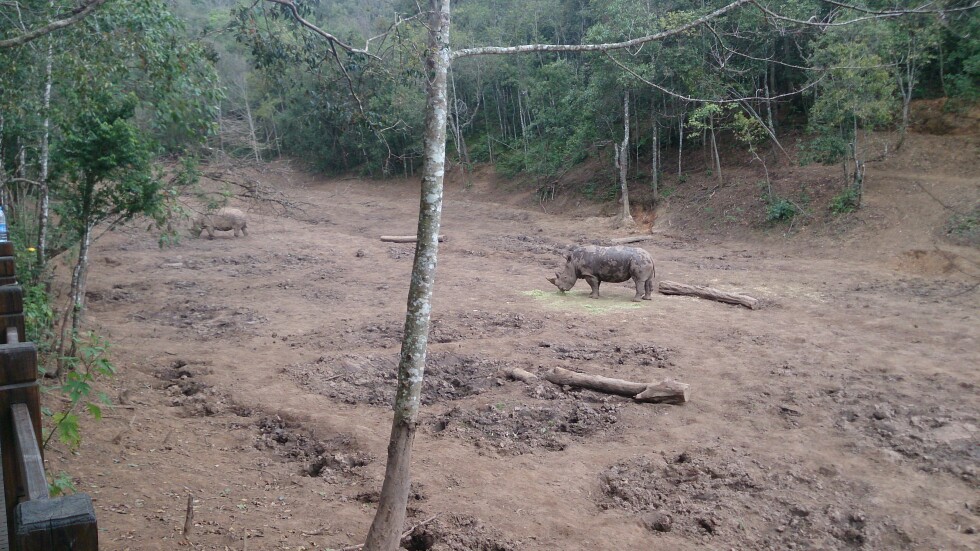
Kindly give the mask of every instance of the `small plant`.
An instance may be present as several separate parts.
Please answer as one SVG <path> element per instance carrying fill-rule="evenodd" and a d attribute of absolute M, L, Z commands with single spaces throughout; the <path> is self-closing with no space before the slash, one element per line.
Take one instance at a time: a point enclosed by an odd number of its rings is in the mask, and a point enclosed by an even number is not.
<path fill-rule="evenodd" d="M 852 212 L 858 208 L 859 196 L 859 190 L 855 187 L 849 186 L 840 193 L 832 198 L 829 209 L 836 214 L 843 214 Z"/>
<path fill-rule="evenodd" d="M 49 493 L 51 497 L 73 494 L 77 491 L 72 478 L 68 473 L 61 471 L 55 477 L 54 475 L 48 485 L 49 489 Z"/>
<path fill-rule="evenodd" d="M 102 418 L 102 406 L 110 404 L 109 396 L 100 392 L 93 395 L 93 385 L 100 378 L 113 376 L 116 371 L 108 356 L 110 345 L 105 338 L 91 331 L 87 335 L 74 337 L 76 355 L 62 359 L 67 371 L 61 383 L 53 389 L 68 397 L 68 405 L 63 411 L 53 412 L 45 407 L 41 412 L 51 418 L 53 424 L 44 442 L 45 448 L 54 436 L 71 450 L 77 449 L 81 442 L 78 408 L 83 407 L 96 421 Z"/>
<path fill-rule="evenodd" d="M 680 174 L 678 178 L 678 182 L 681 184 L 686 183 L 688 179 L 688 177 L 686 173 L 682 174 Z"/>
<path fill-rule="evenodd" d="M 955 214 L 950 218 L 945 227 L 945 232 L 947 236 L 955 242 L 962 244 L 974 244 L 980 241 L 980 206 L 974 208 L 971 212 L 964 214 Z"/>
<path fill-rule="evenodd" d="M 767 199 L 766 216 L 766 221 L 770 223 L 789 221 L 799 213 L 799 210 L 794 203 L 786 199 L 776 196 L 772 196 Z"/>

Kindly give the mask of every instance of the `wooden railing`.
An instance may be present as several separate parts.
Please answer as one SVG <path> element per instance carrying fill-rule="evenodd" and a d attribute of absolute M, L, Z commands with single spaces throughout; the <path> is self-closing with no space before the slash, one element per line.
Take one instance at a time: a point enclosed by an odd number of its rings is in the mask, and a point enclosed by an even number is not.
<path fill-rule="evenodd" d="M 10 242 L 0 241 L 0 454 L 2 458 L 2 492 L 5 503 L 5 514 L 0 520 L 0 551 L 96 551 L 98 547 L 98 528 L 91 498 L 84 493 L 50 499 L 41 448 L 40 390 L 38 383 L 38 358 L 36 344 L 26 341 L 22 288 L 16 284 L 14 249 Z"/>

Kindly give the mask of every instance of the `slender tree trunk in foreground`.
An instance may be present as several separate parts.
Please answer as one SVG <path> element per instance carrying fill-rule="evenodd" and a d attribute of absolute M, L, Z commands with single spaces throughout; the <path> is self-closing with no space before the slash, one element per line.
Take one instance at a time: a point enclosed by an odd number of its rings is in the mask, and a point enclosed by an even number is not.
<path fill-rule="evenodd" d="M 629 158 L 630 121 L 629 108 L 629 93 L 628 89 L 624 94 L 624 136 L 622 144 L 618 147 L 616 158 L 616 165 L 619 170 L 619 178 L 621 187 L 622 207 L 623 208 L 620 221 L 620 226 L 625 227 L 634 225 L 634 221 L 631 215 L 630 209 L 628 188 L 627 181 Z"/>
<path fill-rule="evenodd" d="M 399 548 L 410 486 L 411 451 L 416 432 L 430 320 L 431 302 L 437 258 L 443 191 L 447 111 L 447 71 L 450 59 L 449 52 L 450 0 L 429 0 L 429 41 L 427 107 L 425 138 L 425 164 L 422 183 L 418 229 L 418 238 L 408 299 L 405 327 L 398 373 L 398 381 L 385 477 L 380 496 L 377 512 L 366 539 L 364 551 L 395 551 Z"/>

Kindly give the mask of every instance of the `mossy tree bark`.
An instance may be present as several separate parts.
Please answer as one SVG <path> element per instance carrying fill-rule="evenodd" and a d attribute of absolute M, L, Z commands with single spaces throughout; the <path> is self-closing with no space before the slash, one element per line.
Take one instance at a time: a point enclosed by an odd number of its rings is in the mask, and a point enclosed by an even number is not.
<path fill-rule="evenodd" d="M 367 551 L 396 551 L 399 547 L 410 487 L 410 467 L 420 401 L 430 320 L 431 302 L 436 267 L 443 192 L 447 112 L 447 74 L 450 61 L 449 42 L 450 0 L 430 0 L 428 53 L 427 62 L 428 78 L 425 135 L 425 157 L 417 234 L 418 238 L 408 299 L 406 319 L 398 373 L 398 381 L 385 475 L 377 512 L 363 547 Z"/>

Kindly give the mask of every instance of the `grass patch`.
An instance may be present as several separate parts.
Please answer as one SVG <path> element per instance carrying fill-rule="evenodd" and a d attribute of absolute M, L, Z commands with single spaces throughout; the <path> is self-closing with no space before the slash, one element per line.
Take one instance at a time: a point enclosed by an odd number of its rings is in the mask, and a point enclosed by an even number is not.
<path fill-rule="evenodd" d="M 583 311 L 593 314 L 602 314 L 612 312 L 620 312 L 626 310 L 635 310 L 644 307 L 641 303 L 631 301 L 632 296 L 616 295 L 602 296 L 598 299 L 589 299 L 589 291 L 570 291 L 563 294 L 556 291 L 530 290 L 521 293 L 541 302 L 551 308 L 559 310 L 574 310 Z"/>

